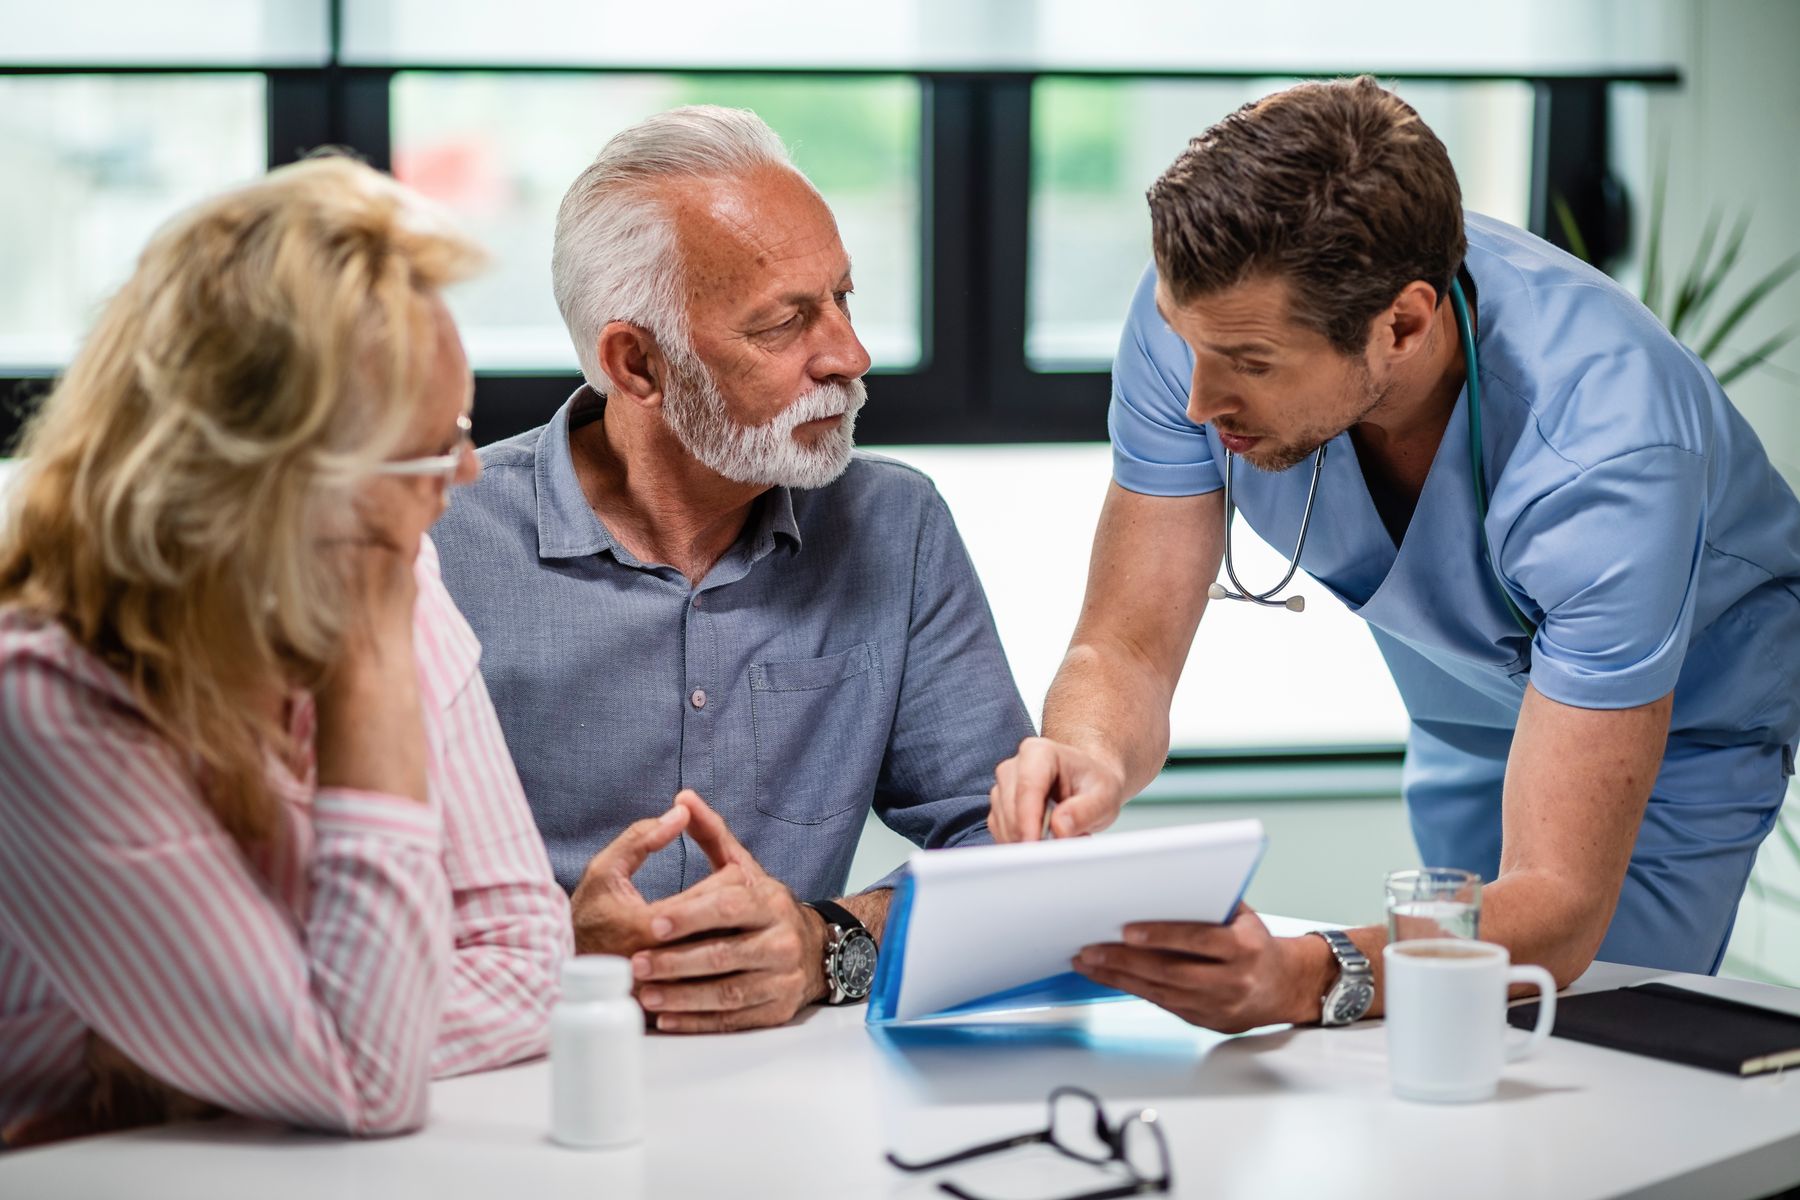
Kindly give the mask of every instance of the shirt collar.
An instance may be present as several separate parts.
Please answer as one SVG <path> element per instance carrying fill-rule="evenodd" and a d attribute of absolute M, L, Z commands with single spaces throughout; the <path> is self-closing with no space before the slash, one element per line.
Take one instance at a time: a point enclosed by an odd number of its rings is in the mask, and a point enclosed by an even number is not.
<path fill-rule="evenodd" d="M 594 512 L 576 476 L 570 441 L 571 430 L 578 424 L 598 418 L 607 401 L 584 383 L 564 403 L 545 427 L 536 447 L 535 470 L 539 558 L 563 559 L 587 557 L 604 552 L 631 566 L 643 565 L 616 539 Z M 772 551 L 778 542 L 785 542 L 794 554 L 801 548 L 801 537 L 795 515 L 791 488 L 780 486 L 769 489 L 757 501 L 739 544 L 747 547 L 752 563 Z"/>

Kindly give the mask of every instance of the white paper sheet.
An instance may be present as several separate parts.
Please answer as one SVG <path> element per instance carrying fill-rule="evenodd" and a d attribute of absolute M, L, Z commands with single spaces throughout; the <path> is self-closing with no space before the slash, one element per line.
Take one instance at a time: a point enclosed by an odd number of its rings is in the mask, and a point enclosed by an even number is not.
<path fill-rule="evenodd" d="M 914 1019 L 1071 970 L 1070 960 L 1086 944 L 1120 940 L 1124 924 L 1146 920 L 1225 921 L 1242 895 L 1267 842 L 1260 821 L 1241 820 L 1152 829 L 1084 838 L 918 852 L 910 859 L 914 890 L 893 1020 Z"/>

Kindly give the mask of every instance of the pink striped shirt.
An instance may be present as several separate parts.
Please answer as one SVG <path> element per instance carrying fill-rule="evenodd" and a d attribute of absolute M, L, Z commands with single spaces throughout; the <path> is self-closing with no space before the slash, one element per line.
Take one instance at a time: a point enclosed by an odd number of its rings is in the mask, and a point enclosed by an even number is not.
<path fill-rule="evenodd" d="M 544 1052 L 548 1010 L 571 935 L 567 899 L 554 880 L 478 668 L 479 644 L 440 583 L 436 552 L 427 540 L 419 558 L 415 639 L 429 746 L 429 805 L 390 795 L 316 786 L 310 752 L 315 714 L 310 696 L 296 695 L 294 734 L 309 753 L 298 776 L 271 758 L 270 780 L 282 801 L 282 835 L 247 858 L 200 801 L 192 761 L 154 733 L 123 679 L 71 640 L 61 628 L 15 610 L 0 612 L 0 1126 L 66 1106 L 85 1089 L 84 1035 L 93 1030 L 162 1082 L 234 1112 L 326 1130 L 366 1134 L 410 1130 L 425 1121 L 429 1078 L 493 1067 Z"/>

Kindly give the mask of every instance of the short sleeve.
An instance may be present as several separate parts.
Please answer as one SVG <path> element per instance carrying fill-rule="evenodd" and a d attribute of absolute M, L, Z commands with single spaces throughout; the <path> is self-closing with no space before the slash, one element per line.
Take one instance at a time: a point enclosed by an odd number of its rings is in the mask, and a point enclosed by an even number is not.
<path fill-rule="evenodd" d="M 1673 690 L 1683 665 L 1692 628 L 1705 536 L 1706 469 L 1704 459 L 1680 447 L 1661 445 L 1627 452 L 1589 467 L 1526 507 L 1507 534 L 1501 556 L 1506 574 L 1543 614 L 1533 643 L 1531 682 L 1543 695 L 1562 703 L 1583 708 L 1616 709 L 1648 704 Z"/>
<path fill-rule="evenodd" d="M 1136 493 L 1159 496 L 1197 495 L 1219 489 L 1223 485 L 1203 428 L 1187 418 L 1188 382 L 1191 376 L 1191 355 L 1177 334 L 1170 330 L 1155 307 L 1155 272 L 1153 266 L 1146 270 L 1132 299 L 1114 364 L 1108 426 L 1113 452 L 1113 479 L 1123 488 Z"/>

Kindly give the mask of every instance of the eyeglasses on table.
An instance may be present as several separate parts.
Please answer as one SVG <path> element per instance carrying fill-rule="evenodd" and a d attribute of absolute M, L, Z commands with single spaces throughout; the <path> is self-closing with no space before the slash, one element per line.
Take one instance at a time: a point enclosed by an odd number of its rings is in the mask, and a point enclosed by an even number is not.
<path fill-rule="evenodd" d="M 1099 1097 L 1081 1088 L 1065 1085 L 1052 1090 L 1048 1098 L 1048 1119 L 1044 1128 L 979 1144 L 933 1159 L 907 1162 L 891 1152 L 885 1156 L 891 1165 L 905 1172 L 925 1172 L 1034 1144 L 1046 1144 L 1066 1156 L 1094 1166 L 1121 1165 L 1130 1173 L 1129 1181 L 1059 1197 L 1052 1200 L 1099 1200 L 1170 1191 L 1172 1176 L 1169 1151 L 1160 1120 L 1154 1109 L 1141 1109 L 1115 1124 L 1108 1119 Z M 939 1189 L 961 1200 L 984 1200 L 951 1181 L 940 1181 Z"/>

